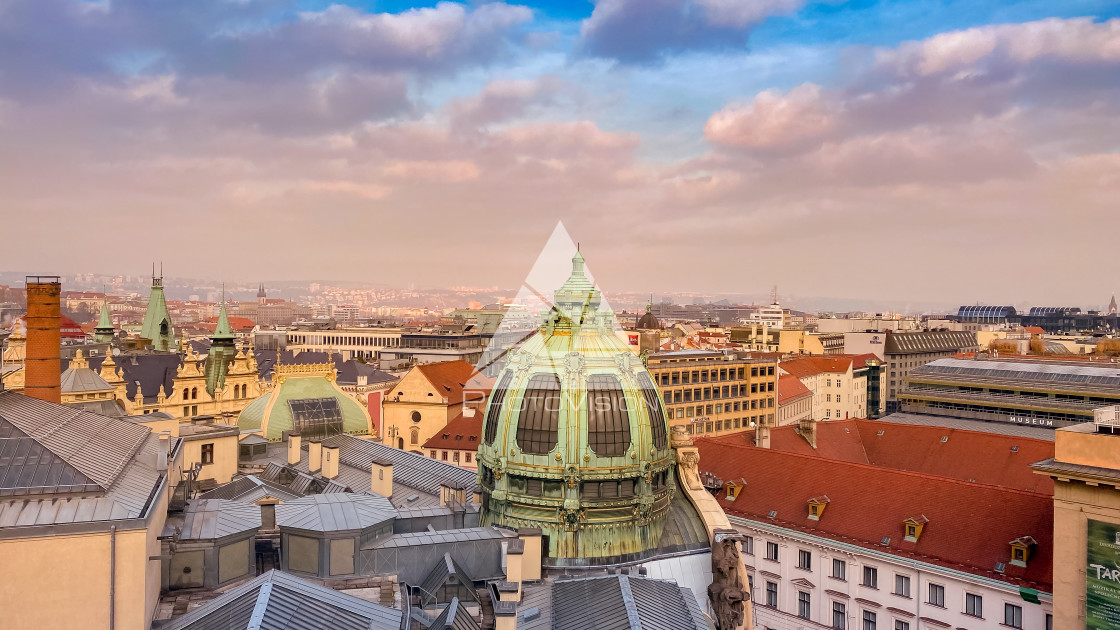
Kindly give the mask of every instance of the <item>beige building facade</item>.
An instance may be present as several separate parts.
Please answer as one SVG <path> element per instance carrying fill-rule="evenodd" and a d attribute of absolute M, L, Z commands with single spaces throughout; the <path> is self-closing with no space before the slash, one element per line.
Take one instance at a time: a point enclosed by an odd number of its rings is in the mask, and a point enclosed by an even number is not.
<path fill-rule="evenodd" d="M 443 429 L 451 420 L 463 414 L 465 408 L 473 408 L 477 414 L 484 406 L 489 387 L 488 382 L 478 376 L 471 364 L 463 360 L 415 366 L 390 390 L 382 404 L 384 416 L 383 443 L 399 449 L 422 453 L 424 444 Z"/>

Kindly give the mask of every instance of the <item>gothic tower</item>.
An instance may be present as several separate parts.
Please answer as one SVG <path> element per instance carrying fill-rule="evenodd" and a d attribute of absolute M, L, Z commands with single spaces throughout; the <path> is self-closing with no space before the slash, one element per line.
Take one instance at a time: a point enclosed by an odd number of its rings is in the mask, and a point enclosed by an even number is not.
<path fill-rule="evenodd" d="M 153 272 L 151 292 L 141 331 L 141 337 L 150 340 L 153 350 L 161 352 L 168 352 L 173 351 L 175 344 L 175 336 L 164 293 L 162 272 L 159 277 L 155 276 L 153 264 Z"/>

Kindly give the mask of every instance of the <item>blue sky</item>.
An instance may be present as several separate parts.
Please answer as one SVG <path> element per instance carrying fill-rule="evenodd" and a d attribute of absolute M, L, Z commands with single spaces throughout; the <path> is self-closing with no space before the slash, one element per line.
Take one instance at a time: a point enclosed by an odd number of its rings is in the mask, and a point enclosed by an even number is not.
<path fill-rule="evenodd" d="M 97 214 L 118 225 L 221 226 L 275 243 L 295 238 L 298 254 L 273 261 L 269 277 L 366 279 L 372 267 L 405 285 L 514 285 L 557 219 L 589 247 L 600 280 L 633 291 L 765 292 L 775 282 L 797 295 L 880 300 L 886 292 L 906 304 L 994 301 L 1103 305 L 1112 290 L 1081 270 L 1112 264 L 1104 252 L 1081 246 L 1085 232 L 1120 227 L 1112 208 L 1120 185 L 1120 3 L 1096 1 L 1040 2 L 807 2 L 803 0 L 600 0 L 596 2 L 336 3 L 305 0 L 199 0 L 189 3 L 153 3 L 140 0 L 0 0 L 0 201 L 28 238 L 5 247 L 28 266 L 79 268 L 105 263 L 102 244 L 74 237 L 57 246 L 51 227 Z M 129 244 L 135 259 L 110 260 L 122 274 L 153 256 L 184 267 L 184 275 L 226 275 L 225 267 L 252 268 L 258 254 L 224 246 L 216 257 L 152 240 Z M 1057 254 L 1045 270 L 1011 262 L 997 283 L 974 271 L 1018 260 L 1030 229 L 1042 226 Z M 906 260 L 865 273 L 835 273 L 835 253 L 888 251 L 906 242 Z M 703 274 L 677 261 L 715 257 Z M 301 239 L 310 225 L 323 234 Z"/>

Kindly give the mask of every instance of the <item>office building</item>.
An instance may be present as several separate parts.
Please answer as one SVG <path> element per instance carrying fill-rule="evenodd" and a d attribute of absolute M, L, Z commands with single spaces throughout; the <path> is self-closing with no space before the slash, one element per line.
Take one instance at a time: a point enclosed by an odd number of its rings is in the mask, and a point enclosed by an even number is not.
<path fill-rule="evenodd" d="M 749 353 L 679 350 L 648 355 L 647 366 L 662 396 L 670 426 L 682 426 L 688 435 L 717 435 L 750 429 L 760 423 L 774 424 L 777 412 L 777 364 L 775 358 L 753 358 Z"/>
<path fill-rule="evenodd" d="M 989 357 L 982 353 L 971 357 L 939 359 L 911 371 L 899 396 L 902 411 L 991 422 L 1022 424 L 1054 428 L 1093 421 L 1095 408 L 1120 404 L 1120 368 L 1114 363 L 1019 357 Z"/>

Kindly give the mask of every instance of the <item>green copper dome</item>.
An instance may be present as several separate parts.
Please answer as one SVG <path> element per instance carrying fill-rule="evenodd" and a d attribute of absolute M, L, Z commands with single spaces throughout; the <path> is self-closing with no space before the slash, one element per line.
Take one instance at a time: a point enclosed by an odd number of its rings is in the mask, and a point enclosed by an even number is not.
<path fill-rule="evenodd" d="M 577 252 L 570 277 L 555 293 L 555 304 L 537 333 L 510 354 L 490 396 L 478 455 L 480 484 L 483 489 L 482 524 L 541 528 L 549 541 L 548 555 L 553 558 L 582 559 L 629 557 L 653 549 L 659 541 L 675 483 L 671 470 L 673 459 L 663 405 L 657 389 L 641 361 L 616 334 L 613 312 L 601 306 L 601 295 L 584 273 L 584 258 Z"/>

